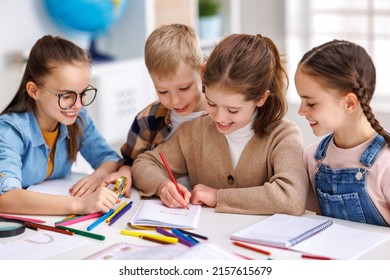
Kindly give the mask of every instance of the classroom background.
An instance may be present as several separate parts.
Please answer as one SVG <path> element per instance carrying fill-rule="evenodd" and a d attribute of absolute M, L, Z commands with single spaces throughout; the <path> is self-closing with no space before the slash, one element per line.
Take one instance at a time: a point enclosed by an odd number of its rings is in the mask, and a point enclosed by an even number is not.
<path fill-rule="evenodd" d="M 286 58 L 289 77 L 289 86 L 288 93 L 289 107 L 287 118 L 297 123 L 302 131 L 305 146 L 317 140 L 305 118 L 298 115 L 299 99 L 294 86 L 294 74 L 297 63 L 304 53 L 314 46 L 336 38 L 350 40 L 362 45 L 372 57 L 377 69 L 377 87 L 372 104 L 373 109 L 378 119 L 386 129 L 390 129 L 390 85 L 387 81 L 387 74 L 390 67 L 386 59 L 390 48 L 390 0 L 329 0 L 325 1 L 307 0 L 214 0 L 220 3 L 218 13 L 220 32 L 209 35 L 202 33 L 200 26 L 203 19 L 199 14 L 199 0 L 95 0 L 95 1 L 115 3 L 120 9 L 120 15 L 102 32 L 94 35 L 97 51 L 114 58 L 110 61 L 93 63 L 91 82 L 98 90 L 97 98 L 88 110 L 98 128 L 111 145 L 117 150 L 124 141 L 135 114 L 156 98 L 152 83 L 144 65 L 143 56 L 144 43 L 148 35 L 160 24 L 183 23 L 194 27 L 199 33 L 205 56 L 221 38 L 232 33 L 259 33 L 272 39 Z M 62 27 L 54 20 L 47 9 L 48 4 L 56 1 L 44 0 L 1 0 L 0 5 L 0 110 L 4 109 L 16 92 L 24 68 L 24 61 L 36 40 L 46 34 L 57 35 L 67 38 L 84 48 L 89 48 L 92 32 L 83 32 Z M 89 168 L 80 157 L 74 168 L 75 171 L 88 172 Z M 89 15 L 81 10 L 70 10 L 67 15 L 75 14 L 79 20 Z M 63 2 L 57 1 L 61 11 L 72 7 L 74 0 Z"/>

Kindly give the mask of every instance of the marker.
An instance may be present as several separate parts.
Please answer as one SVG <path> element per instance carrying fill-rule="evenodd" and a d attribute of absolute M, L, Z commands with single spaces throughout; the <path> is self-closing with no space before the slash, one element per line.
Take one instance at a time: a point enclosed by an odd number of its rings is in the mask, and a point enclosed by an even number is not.
<path fill-rule="evenodd" d="M 188 235 L 198 238 L 205 240 L 208 240 L 208 237 L 195 233 L 181 229 L 176 229 L 179 231 L 180 231 L 185 234 Z"/>
<path fill-rule="evenodd" d="M 110 226 L 115 222 L 122 216 L 130 209 L 131 209 L 133 203 L 132 201 L 129 203 L 114 216 L 111 220 L 108 225 Z"/>
<path fill-rule="evenodd" d="M 74 235 L 74 233 L 67 230 L 56 228 L 58 227 L 54 227 L 37 223 L 29 222 L 25 221 L 25 226 L 29 228 L 37 230 L 39 229 L 51 231 L 56 232 L 63 234 L 70 235 Z"/>
<path fill-rule="evenodd" d="M 180 243 L 189 247 L 193 246 L 194 244 L 190 241 L 174 234 L 160 227 L 156 227 L 156 231 L 166 236 L 173 237 L 178 239 Z"/>
<path fill-rule="evenodd" d="M 152 238 L 159 241 L 163 241 L 169 243 L 178 243 L 179 241 L 180 240 L 176 237 L 170 237 L 166 236 L 143 233 L 135 231 L 126 230 L 122 230 L 121 229 L 120 234 L 125 235 L 136 237 L 140 237 L 141 238 L 145 237 Z"/>
<path fill-rule="evenodd" d="M 0 218 L 1 217 L 8 219 L 11 219 L 24 221 L 36 223 L 45 223 L 45 221 L 43 220 L 36 219 L 23 217 L 10 215 L 4 214 L 0 214 Z"/>
<path fill-rule="evenodd" d="M 189 242 L 193 245 L 197 244 L 195 243 L 187 236 L 181 232 L 176 229 L 177 228 L 172 228 L 172 233 L 175 235 L 179 238 L 181 238 L 188 241 Z"/>
<path fill-rule="evenodd" d="M 100 213 L 92 213 L 94 214 L 90 214 L 67 219 L 68 220 L 62 220 L 58 222 L 54 223 L 57 225 L 68 226 L 77 223 L 82 222 L 87 220 L 96 218 L 102 216 L 102 214 Z"/>
<path fill-rule="evenodd" d="M 57 225 L 57 228 L 67 230 L 71 232 L 74 232 L 75 234 L 91 238 L 99 240 L 105 240 L 105 236 L 88 232 L 76 229 L 63 226 L 59 225 Z"/>
<path fill-rule="evenodd" d="M 114 211 L 114 209 L 111 209 L 110 211 L 103 215 L 94 222 L 91 225 L 87 227 L 87 231 L 91 231 L 93 229 L 109 217 Z"/>
<path fill-rule="evenodd" d="M 123 202 L 110 216 L 106 219 L 106 222 L 109 223 L 115 215 L 121 211 L 121 209 L 122 209 L 126 206 L 127 202 Z"/>

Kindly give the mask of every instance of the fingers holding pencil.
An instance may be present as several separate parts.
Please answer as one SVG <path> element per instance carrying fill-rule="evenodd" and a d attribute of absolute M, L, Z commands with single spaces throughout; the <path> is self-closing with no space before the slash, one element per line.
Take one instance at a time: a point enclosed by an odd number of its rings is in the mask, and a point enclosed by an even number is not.
<path fill-rule="evenodd" d="M 158 188 L 157 194 L 160 198 L 162 202 L 162 203 L 171 208 L 182 208 L 187 207 L 188 209 L 188 205 L 190 200 L 191 194 L 186 187 L 185 187 L 180 184 L 178 184 L 179 190 L 180 188 L 181 193 L 178 192 L 176 185 L 172 182 L 167 180 L 167 181 L 160 185 L 159 190 Z"/>

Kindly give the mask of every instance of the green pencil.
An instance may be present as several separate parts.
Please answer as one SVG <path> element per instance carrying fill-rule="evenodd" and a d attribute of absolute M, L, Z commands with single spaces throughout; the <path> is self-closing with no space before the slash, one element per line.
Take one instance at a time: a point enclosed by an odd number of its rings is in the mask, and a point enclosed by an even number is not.
<path fill-rule="evenodd" d="M 55 226 L 60 229 L 69 230 L 67 231 L 73 232 L 78 235 L 79 235 L 92 238 L 95 239 L 101 240 L 105 240 L 105 236 L 97 234 L 96 234 L 89 232 L 76 229 L 63 226 L 59 225 Z"/>

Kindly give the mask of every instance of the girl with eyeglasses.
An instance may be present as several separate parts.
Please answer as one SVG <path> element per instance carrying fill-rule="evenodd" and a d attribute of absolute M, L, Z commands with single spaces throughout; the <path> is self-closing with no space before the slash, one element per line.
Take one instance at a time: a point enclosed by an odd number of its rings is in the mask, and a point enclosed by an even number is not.
<path fill-rule="evenodd" d="M 31 50 L 21 82 L 16 94 L 10 103 L 0 115 L 0 212 L 38 215 L 83 214 L 99 212 L 107 212 L 120 200 L 116 193 L 105 187 L 104 177 L 118 169 L 119 156 L 108 144 L 97 130 L 84 107 L 92 103 L 98 90 L 89 84 L 90 74 L 90 56 L 82 49 L 71 42 L 62 38 L 48 35 L 38 40 Z M 68 175 L 79 151 L 95 170 L 93 173 L 83 178 L 70 188 L 70 196 L 53 195 L 33 192 L 28 190 L 29 186 L 50 179 L 60 178 Z"/>

